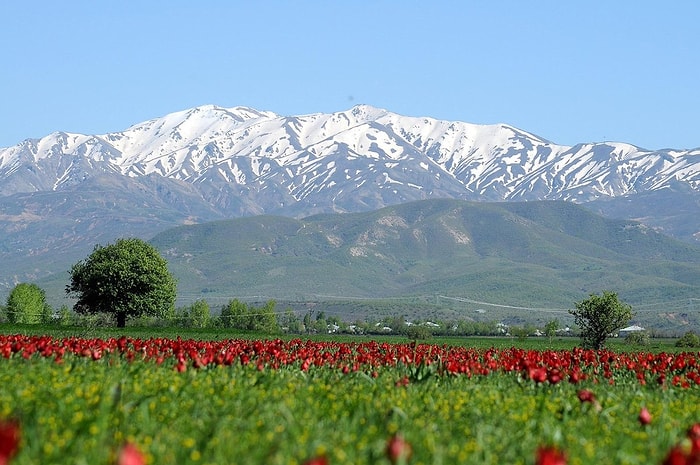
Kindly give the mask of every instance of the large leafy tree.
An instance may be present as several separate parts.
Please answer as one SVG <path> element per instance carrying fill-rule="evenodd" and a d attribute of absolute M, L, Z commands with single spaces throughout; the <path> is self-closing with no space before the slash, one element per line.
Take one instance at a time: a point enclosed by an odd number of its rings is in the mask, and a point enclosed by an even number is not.
<path fill-rule="evenodd" d="M 20 283 L 13 288 L 8 297 L 6 310 L 9 321 L 13 323 L 33 324 L 46 323 L 50 321 L 52 314 L 52 309 L 46 302 L 44 290 L 35 284 L 29 283 Z"/>
<path fill-rule="evenodd" d="M 568 311 L 575 317 L 575 323 L 579 326 L 583 345 L 588 348 L 599 349 L 603 347 L 607 339 L 611 334 L 627 325 L 632 317 L 632 310 L 631 306 L 619 300 L 616 293 L 609 291 L 604 291 L 602 295 L 592 294 L 587 298 L 575 304 L 575 310 Z"/>
<path fill-rule="evenodd" d="M 67 294 L 78 298 L 74 306 L 75 312 L 84 314 L 95 313 L 110 313 L 114 315 L 118 327 L 124 327 L 128 317 L 146 316 L 163 317 L 173 312 L 176 295 L 176 281 L 167 269 L 167 263 L 153 246 L 139 239 L 126 237 L 106 246 L 97 245 L 92 253 L 88 258 L 73 265 L 70 271 L 70 283 L 66 288 Z"/>

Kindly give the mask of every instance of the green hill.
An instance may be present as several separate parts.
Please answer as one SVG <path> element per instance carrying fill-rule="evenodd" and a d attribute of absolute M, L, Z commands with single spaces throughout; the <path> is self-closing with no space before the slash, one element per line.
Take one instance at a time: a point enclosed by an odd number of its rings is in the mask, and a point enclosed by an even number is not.
<path fill-rule="evenodd" d="M 616 291 L 622 299 L 639 308 L 637 321 L 662 327 L 692 327 L 700 322 L 693 304 L 700 293 L 700 247 L 676 241 L 636 222 L 606 219 L 574 204 L 563 202 L 489 203 L 452 200 L 428 200 L 387 207 L 373 212 L 314 216 L 299 220 L 284 217 L 260 216 L 177 227 L 156 235 L 150 242 L 162 251 L 179 282 L 180 302 L 187 303 L 201 297 L 216 304 L 232 298 L 255 299 L 273 298 L 283 302 L 343 302 L 344 312 L 349 312 L 347 302 L 363 302 L 360 306 L 371 312 L 370 300 L 406 314 L 428 308 L 468 314 L 485 309 L 490 316 L 547 317 L 547 312 L 566 318 L 566 311 L 576 301 L 606 289 Z"/>

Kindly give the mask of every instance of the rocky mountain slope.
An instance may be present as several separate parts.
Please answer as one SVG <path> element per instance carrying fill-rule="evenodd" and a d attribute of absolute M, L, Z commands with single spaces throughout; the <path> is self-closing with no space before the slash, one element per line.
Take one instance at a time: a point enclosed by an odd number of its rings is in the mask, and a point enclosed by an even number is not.
<path fill-rule="evenodd" d="M 605 289 L 613 289 L 637 309 L 637 321 L 656 328 L 700 327 L 700 313 L 688 309 L 700 291 L 700 247 L 676 241 L 636 222 L 606 219 L 570 202 L 552 201 L 493 203 L 441 199 L 412 202 L 363 213 L 318 215 L 301 219 L 265 215 L 177 227 L 158 234 L 150 241 L 162 252 L 179 280 L 179 298 L 188 300 L 205 299 L 211 303 L 224 303 L 232 298 L 269 299 L 295 301 L 391 299 L 415 297 L 431 303 L 436 295 L 460 299 L 460 307 L 468 318 L 476 317 L 478 308 L 490 311 L 485 316 L 527 314 L 565 319 L 574 302 Z M 405 313 L 418 306 L 408 304 L 400 310 Z"/>
<path fill-rule="evenodd" d="M 57 256 L 78 257 L 90 251 L 95 243 L 104 243 L 126 234 L 147 238 L 171 226 L 228 218 L 266 214 L 299 218 L 318 213 L 367 211 L 415 200 L 442 198 L 484 201 L 563 200 L 585 204 L 602 214 L 635 219 L 691 242 L 700 230 L 700 150 L 648 150 L 623 143 L 604 143 L 563 146 L 507 125 L 481 125 L 403 116 L 362 104 L 334 114 L 287 116 L 242 107 L 226 108 L 206 105 L 137 124 L 121 132 L 99 135 L 86 135 L 57 132 L 40 139 L 30 139 L 0 150 L 0 252 L 6 270 L 0 278 L 3 286 L 63 270 L 54 268 Z"/>
<path fill-rule="evenodd" d="M 59 191 L 71 188 L 98 174 L 111 173 L 135 178 L 152 174 L 196 185 L 203 197 L 229 215 L 267 213 L 285 209 L 349 211 L 429 197 L 457 197 L 469 200 L 568 200 L 579 202 L 665 189 L 678 182 L 700 190 L 700 148 L 692 151 L 663 150 L 651 151 L 623 143 L 580 144 L 572 147 L 558 145 L 508 125 L 481 125 L 402 116 L 362 104 L 344 112 L 288 117 L 241 107 L 228 109 L 212 106 L 198 107 L 132 126 L 125 131 L 102 135 L 55 133 L 38 140 L 28 140 L 0 152 L 0 193 L 5 196 L 21 192 Z M 247 204 L 231 199 L 243 197 L 251 200 Z"/>

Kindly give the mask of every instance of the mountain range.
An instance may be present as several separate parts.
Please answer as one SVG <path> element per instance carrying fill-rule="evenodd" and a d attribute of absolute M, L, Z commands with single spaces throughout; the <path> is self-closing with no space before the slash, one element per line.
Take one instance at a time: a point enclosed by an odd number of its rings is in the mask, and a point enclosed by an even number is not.
<path fill-rule="evenodd" d="M 250 299 L 272 298 L 289 302 L 311 302 L 349 300 L 371 308 L 368 299 L 394 303 L 392 311 L 425 313 L 429 309 L 444 316 L 444 308 L 433 304 L 437 296 L 456 299 L 469 318 L 479 309 L 488 310 L 488 316 L 526 313 L 531 317 L 566 319 L 573 302 L 611 287 L 638 310 L 637 322 L 656 328 L 700 327 L 700 315 L 694 309 L 700 288 L 700 247 L 680 242 L 633 221 L 606 219 L 568 201 L 509 202 L 474 202 L 446 199 L 409 202 L 364 213 L 315 215 L 301 219 L 265 215 L 182 226 L 159 233 L 150 242 L 164 254 L 174 275 L 181 277 L 178 294 L 191 300 L 204 298 L 211 303 L 224 303 L 233 296 Z M 409 303 L 401 299 L 415 298 Z"/>
<path fill-rule="evenodd" d="M 338 113 L 288 116 L 243 107 L 227 108 L 205 105 L 137 124 L 123 131 L 98 136 L 57 132 L 40 139 L 30 139 L 0 150 L 0 254 L 4 265 L 0 277 L 0 286 L 10 288 L 15 282 L 44 279 L 67 270 L 66 264 L 84 257 L 93 247 L 126 235 L 148 238 L 171 227 L 231 218 L 272 215 L 299 219 L 321 213 L 367 212 L 412 201 L 441 198 L 493 202 L 560 200 L 577 203 L 600 215 L 638 221 L 653 229 L 688 242 L 700 241 L 700 150 L 650 150 L 619 142 L 585 143 L 565 147 L 509 125 L 479 125 L 420 117 L 407 117 L 362 104 Z"/>

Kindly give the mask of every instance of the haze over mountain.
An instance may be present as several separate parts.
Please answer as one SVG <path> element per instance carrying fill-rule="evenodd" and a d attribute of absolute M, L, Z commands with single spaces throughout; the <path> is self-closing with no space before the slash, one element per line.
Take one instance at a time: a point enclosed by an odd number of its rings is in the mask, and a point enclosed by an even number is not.
<path fill-rule="evenodd" d="M 67 265 L 85 256 L 96 243 L 104 243 L 125 235 L 147 238 L 172 226 L 263 214 L 300 218 L 319 213 L 364 212 L 416 200 L 446 198 L 479 201 L 563 200 L 584 204 L 597 213 L 638 221 L 688 242 L 696 240 L 700 229 L 700 149 L 651 151 L 625 143 L 582 143 L 569 148 L 508 125 L 482 125 L 403 116 L 362 104 L 340 113 L 285 116 L 244 107 L 228 108 L 206 105 L 140 123 L 118 133 L 87 135 L 57 132 L 40 139 L 29 139 L 0 151 L 0 252 L 4 265 L 0 281 L 6 289 L 18 281 L 33 280 L 67 271 Z"/>

